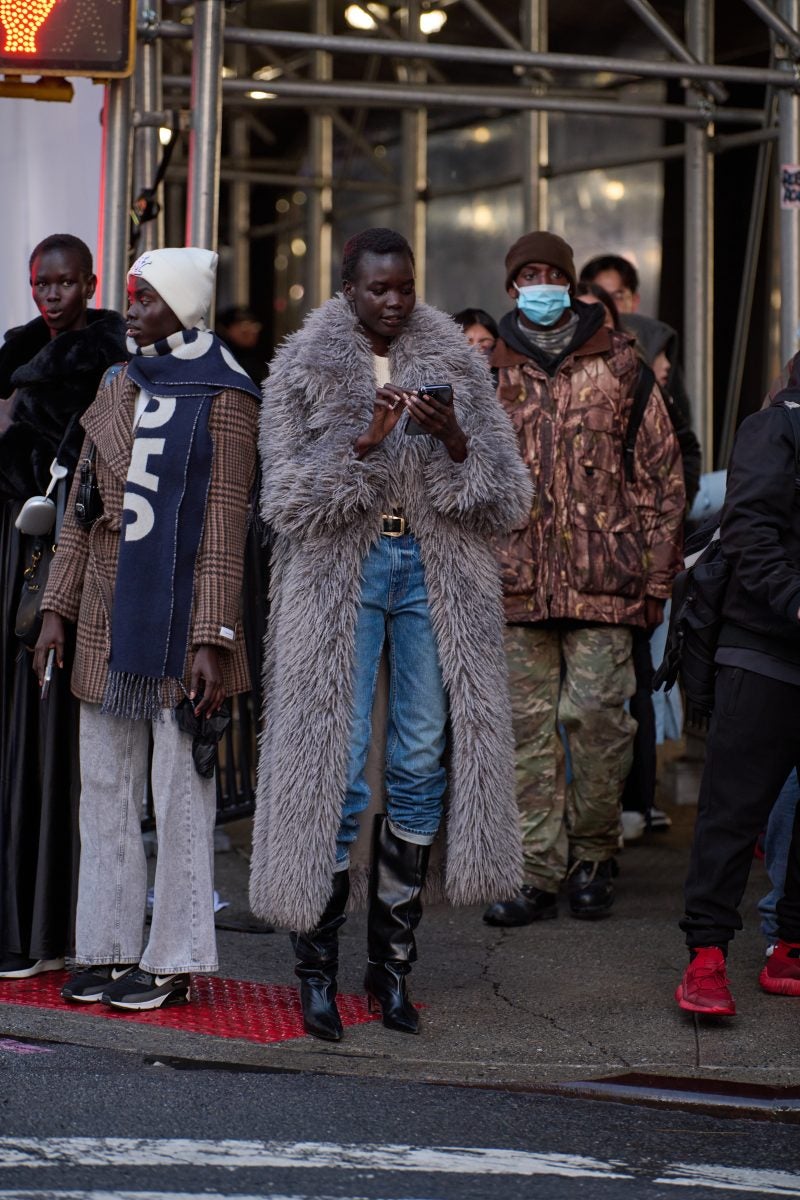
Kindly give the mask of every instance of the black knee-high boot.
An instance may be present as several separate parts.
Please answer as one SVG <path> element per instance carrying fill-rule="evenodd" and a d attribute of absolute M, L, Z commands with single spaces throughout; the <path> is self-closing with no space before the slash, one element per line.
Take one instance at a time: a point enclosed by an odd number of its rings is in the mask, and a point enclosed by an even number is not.
<path fill-rule="evenodd" d="M 297 960 L 294 973 L 300 980 L 300 996 L 305 1029 L 309 1034 L 325 1040 L 338 1041 L 342 1037 L 343 1029 L 336 1003 L 338 958 L 338 931 L 345 920 L 345 909 L 350 889 L 349 871 L 343 870 L 334 874 L 332 895 L 315 929 L 306 933 L 292 932 L 290 936 Z"/>
<path fill-rule="evenodd" d="M 393 833 L 385 815 L 375 818 L 368 919 L 368 947 L 369 959 L 364 982 L 371 1009 L 377 1002 L 382 1011 L 384 1025 L 388 1028 L 409 1033 L 418 1033 L 419 1017 L 407 994 L 406 978 L 417 956 L 414 933 L 422 915 L 421 894 L 427 872 L 430 848 L 402 840 Z"/>

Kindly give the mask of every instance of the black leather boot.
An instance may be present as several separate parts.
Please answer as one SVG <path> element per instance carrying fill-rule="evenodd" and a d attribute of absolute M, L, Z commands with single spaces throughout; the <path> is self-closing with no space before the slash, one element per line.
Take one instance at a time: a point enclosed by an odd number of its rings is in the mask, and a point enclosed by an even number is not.
<path fill-rule="evenodd" d="M 332 895 L 316 928 L 308 933 L 291 932 L 290 936 L 297 960 L 294 973 L 300 980 L 300 996 L 304 1025 L 307 1033 L 324 1040 L 337 1041 L 342 1037 L 343 1029 L 336 1003 L 338 958 L 338 930 L 345 920 L 345 909 L 350 889 L 349 871 L 343 870 L 334 873 Z"/>
<path fill-rule="evenodd" d="M 368 918 L 368 947 L 369 959 L 364 982 L 371 1012 L 376 1004 L 381 1008 L 384 1027 L 407 1033 L 418 1033 L 419 1017 L 407 994 L 406 978 L 417 956 L 414 932 L 422 916 L 421 894 L 427 872 L 430 848 L 404 841 L 392 832 L 385 814 L 375 818 Z"/>
<path fill-rule="evenodd" d="M 517 896 L 510 900 L 494 902 L 484 911 L 483 920 L 489 925 L 506 927 L 523 926 L 542 920 L 557 918 L 557 894 L 546 892 L 531 885 L 523 885 Z"/>
<path fill-rule="evenodd" d="M 568 890 L 571 915 L 583 919 L 595 919 L 607 915 L 611 910 L 615 896 L 614 880 L 620 871 L 615 859 L 611 858 L 602 862 L 582 861 L 574 863 L 568 874 Z"/>

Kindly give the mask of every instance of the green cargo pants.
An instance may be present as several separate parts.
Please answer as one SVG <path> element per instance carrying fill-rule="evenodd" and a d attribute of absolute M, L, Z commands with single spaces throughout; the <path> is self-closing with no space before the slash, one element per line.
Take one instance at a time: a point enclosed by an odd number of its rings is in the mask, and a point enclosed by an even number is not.
<path fill-rule="evenodd" d="M 522 822 L 526 883 L 554 893 L 567 873 L 569 860 L 606 861 L 620 846 L 620 797 L 630 768 L 636 722 L 623 707 L 635 690 L 631 630 L 622 626 L 550 627 L 516 625 L 505 629 L 516 751 L 516 787 Z M 565 753 L 558 726 L 563 725 L 568 735 L 573 780 L 567 788 Z"/>

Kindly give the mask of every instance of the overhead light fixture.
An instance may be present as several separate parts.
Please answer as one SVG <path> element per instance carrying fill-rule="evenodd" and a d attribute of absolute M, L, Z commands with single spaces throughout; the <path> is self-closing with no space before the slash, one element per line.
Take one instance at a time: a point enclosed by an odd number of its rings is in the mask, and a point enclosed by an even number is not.
<path fill-rule="evenodd" d="M 262 82 L 269 82 L 279 77 L 283 74 L 283 68 L 275 65 L 267 65 L 256 70 L 253 74 L 254 78 Z"/>
<path fill-rule="evenodd" d="M 353 28 L 365 31 L 375 31 L 378 27 L 378 20 L 385 21 L 391 16 L 388 7 L 384 4 L 371 2 L 364 4 L 349 4 L 345 10 L 344 16 L 348 24 Z"/>
<path fill-rule="evenodd" d="M 166 126 L 161 126 L 158 130 L 159 141 L 162 146 L 166 147 L 171 143 L 173 136 L 173 130 Z"/>
<path fill-rule="evenodd" d="M 248 97 L 254 100 L 261 101 L 274 99 L 278 96 L 276 93 L 259 90 L 251 90 L 246 93 Z"/>
<path fill-rule="evenodd" d="M 419 19 L 419 27 L 421 32 L 426 35 L 434 34 L 441 31 L 447 21 L 447 14 L 441 9 L 433 9 L 429 11 L 421 13 Z"/>

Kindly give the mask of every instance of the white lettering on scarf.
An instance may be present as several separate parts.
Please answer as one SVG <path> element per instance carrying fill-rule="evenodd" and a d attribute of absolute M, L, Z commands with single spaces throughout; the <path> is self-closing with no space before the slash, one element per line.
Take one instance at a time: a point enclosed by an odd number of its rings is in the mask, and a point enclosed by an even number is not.
<path fill-rule="evenodd" d="M 130 463 L 127 475 L 127 485 L 133 484 L 145 490 L 157 492 L 159 485 L 158 475 L 148 469 L 148 459 L 164 454 L 165 439 L 143 437 L 137 434 L 133 442 Z M 154 510 L 146 497 L 126 489 L 123 510 L 133 513 L 134 519 L 124 527 L 124 537 L 126 541 L 140 540 L 148 535 L 153 528 L 155 520 Z M 167 424 L 176 412 L 176 398 L 151 396 L 138 422 L 138 429 L 146 428 L 153 429 Z"/>

